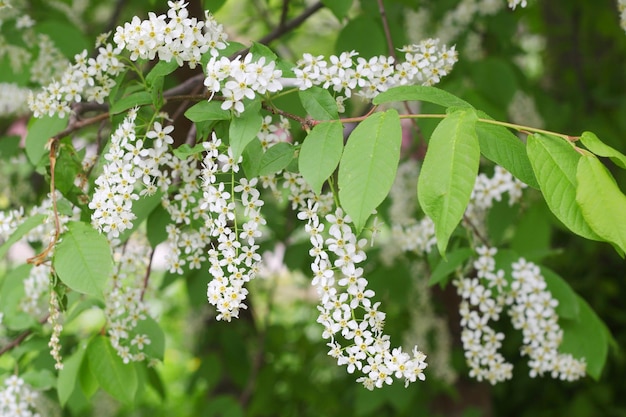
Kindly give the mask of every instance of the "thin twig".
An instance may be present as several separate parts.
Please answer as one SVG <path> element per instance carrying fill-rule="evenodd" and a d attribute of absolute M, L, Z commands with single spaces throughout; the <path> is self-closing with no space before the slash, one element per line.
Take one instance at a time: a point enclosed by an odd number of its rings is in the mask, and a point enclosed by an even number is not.
<path fill-rule="evenodd" d="M 383 2 L 383 0 L 378 0 L 379 12 L 380 13 L 384 31 L 390 56 L 394 57 L 394 61 L 396 61 L 396 55 L 395 50 L 392 39 L 390 29 L 387 18 L 386 13 Z"/>
<path fill-rule="evenodd" d="M 281 15 L 278 27 L 283 27 L 285 24 L 287 20 L 289 8 L 289 0 L 283 0 L 282 7 Z"/>
<path fill-rule="evenodd" d="M 140 296 L 140 300 L 143 301 L 146 290 L 148 286 L 151 270 L 153 259 L 155 253 L 155 249 L 152 249 L 150 253 L 149 260 L 144 278 Z"/>
<path fill-rule="evenodd" d="M 115 4 L 113 12 L 105 29 L 103 32 L 106 33 L 113 30 L 116 26 L 118 21 L 121 14 L 121 12 L 126 2 L 126 0 L 117 0 Z"/>
<path fill-rule="evenodd" d="M 0 356 L 1 356 L 11 350 L 20 345 L 29 335 L 33 333 L 33 330 L 26 330 L 13 340 L 6 345 L 0 349 Z M 39 324 L 43 324 L 47 322 L 49 317 L 49 314 L 43 318 L 39 320 Z"/>

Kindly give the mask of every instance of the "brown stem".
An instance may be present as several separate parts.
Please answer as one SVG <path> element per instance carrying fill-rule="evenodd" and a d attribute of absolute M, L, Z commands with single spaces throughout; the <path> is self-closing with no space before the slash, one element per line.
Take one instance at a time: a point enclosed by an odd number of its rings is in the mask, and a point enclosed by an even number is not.
<path fill-rule="evenodd" d="M 13 340 L 6 345 L 0 349 L 0 356 L 1 356 L 11 350 L 20 345 L 29 335 L 33 333 L 33 330 L 26 330 Z M 39 320 L 39 323 L 42 324 L 46 323 L 48 321 L 49 315 L 46 315 L 45 317 Z"/>
<path fill-rule="evenodd" d="M 395 50 L 392 39 L 389 25 L 384 5 L 383 0 L 378 0 L 379 12 L 380 13 L 384 31 L 390 56 L 394 57 L 394 61 L 396 61 L 396 55 Z"/>

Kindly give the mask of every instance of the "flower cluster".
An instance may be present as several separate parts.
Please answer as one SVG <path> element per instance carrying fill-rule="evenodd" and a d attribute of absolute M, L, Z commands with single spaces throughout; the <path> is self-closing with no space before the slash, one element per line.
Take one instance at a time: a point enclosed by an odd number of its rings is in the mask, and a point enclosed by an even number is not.
<path fill-rule="evenodd" d="M 514 10 L 517 6 L 521 6 L 519 7 L 524 8 L 527 6 L 527 1 L 525 0 L 507 0 L 508 2 L 509 7 Z"/>
<path fill-rule="evenodd" d="M 457 54 L 454 47 L 448 48 L 444 45 L 440 47 L 438 39 L 428 39 L 416 45 L 409 45 L 399 50 L 405 53 L 404 62 L 395 63 L 393 57 L 378 56 L 367 59 L 358 56 L 356 52 L 345 52 L 337 56 L 331 56 L 327 62 L 323 56 L 314 56 L 310 54 L 304 54 L 294 70 L 296 77 L 296 84 L 302 91 L 316 85 L 351 97 L 354 90 L 357 94 L 369 99 L 394 86 L 403 85 L 433 85 L 438 83 L 442 77 L 448 74 L 457 60 Z"/>
<path fill-rule="evenodd" d="M 223 30 L 222 25 L 217 23 L 208 13 L 205 21 L 199 21 L 195 18 L 189 16 L 186 2 L 180 1 L 168 1 L 169 9 L 166 15 L 157 15 L 151 12 L 148 20 L 142 20 L 136 16 L 122 27 L 118 26 L 112 39 L 118 48 L 127 50 L 131 53 L 130 59 L 134 61 L 138 59 L 154 59 L 157 55 L 160 60 L 169 62 L 174 58 L 180 67 L 186 61 L 190 68 L 195 68 L 204 53 L 209 52 L 213 56 L 217 56 L 220 49 L 225 49 L 227 36 Z"/>
<path fill-rule="evenodd" d="M 29 89 L 20 87 L 16 84 L 10 83 L 0 83 L 0 117 L 5 117 L 22 114 L 26 112 L 28 108 L 27 103 L 30 91 Z"/>
<path fill-rule="evenodd" d="M 63 326 L 61 322 L 61 309 L 59 303 L 58 294 L 54 291 L 50 291 L 49 312 L 48 323 L 52 325 L 52 333 L 48 345 L 51 355 L 55 361 L 55 369 L 59 370 L 63 369 L 62 357 L 60 352 L 62 347 L 60 343 L 60 336 L 63 329 Z"/>
<path fill-rule="evenodd" d="M 208 254 L 210 265 L 209 272 L 213 278 L 208 284 L 207 295 L 209 302 L 216 307 L 218 312 L 217 319 L 229 321 L 233 318 L 237 318 L 240 310 L 247 308 L 244 301 L 248 292 L 244 287 L 245 283 L 256 277 L 261 256 L 257 252 L 259 246 L 255 243 L 261 235 L 260 227 L 265 224 L 265 219 L 260 214 L 260 210 L 264 203 L 260 198 L 260 193 L 256 188 L 258 180 L 241 178 L 236 182 L 235 175 L 239 170 L 240 161 L 235 161 L 229 146 L 225 153 L 220 152 L 221 140 L 213 133 L 212 141 L 204 143 L 206 151 L 202 175 L 204 180 L 203 189 L 203 196 L 199 206 L 207 211 L 206 227 L 212 242 Z M 236 210 L 239 202 L 241 204 L 246 222 L 240 225 Z M 218 181 L 217 176 L 226 174 L 230 176 L 230 187 L 225 187 L 228 182 Z"/>
<path fill-rule="evenodd" d="M 4 380 L 4 388 L 0 390 L 0 415 L 8 417 L 39 417 L 40 415 L 36 410 L 38 393 L 31 388 L 24 380 L 16 375 L 13 375 Z"/>
<path fill-rule="evenodd" d="M 521 350 L 522 354 L 529 356 L 530 374 L 533 377 L 549 372 L 552 377 L 572 381 L 584 376 L 586 367 L 585 362 L 574 359 L 571 355 L 558 353 L 558 349 L 562 339 L 562 334 L 555 309 L 558 303 L 546 288 L 546 283 L 538 266 L 526 261 L 522 258 L 513 264 L 512 282 L 506 279 L 504 269 L 497 270 L 494 257 L 497 252 L 495 248 L 479 247 L 476 252 L 480 255 L 473 265 L 476 272 L 476 278 L 460 278 L 454 282 L 463 300 L 460 307 L 462 331 L 462 339 L 466 360 L 470 369 L 470 375 L 480 381 L 484 379 L 493 384 L 512 378 L 512 367 L 499 352 L 504 335 L 489 328 L 489 322 L 498 320 L 503 309 L 507 306 L 514 328 L 522 330 L 524 346 Z"/>
<path fill-rule="evenodd" d="M 51 268 L 47 265 L 43 264 L 31 268 L 29 275 L 23 282 L 25 296 L 20 301 L 20 309 L 26 313 L 33 317 L 41 317 L 48 311 L 48 304 L 45 300 L 45 295 L 49 292 Z"/>
<path fill-rule="evenodd" d="M 116 270 L 111 277 L 110 286 L 105 298 L 106 302 L 104 311 L 107 325 L 107 331 L 113 347 L 125 364 L 134 361 L 142 361 L 147 358 L 144 347 L 151 344 L 150 337 L 141 330 L 141 325 L 149 316 L 148 306 L 144 301 L 143 296 L 146 289 L 144 279 L 147 266 L 150 262 L 148 254 L 149 246 L 144 242 L 137 239 L 122 247 L 117 247 L 113 255 L 116 263 Z"/>
<path fill-rule="evenodd" d="M 254 60 L 253 54 L 249 53 L 243 59 L 239 55 L 232 61 L 226 57 L 214 57 L 207 63 L 205 85 L 212 93 L 221 92 L 225 99 L 220 108 L 226 110 L 232 109 L 238 114 L 244 111 L 244 99 L 254 99 L 256 94 L 263 95 L 269 92 L 276 92 L 284 88 L 279 81 L 283 71 L 276 69 L 274 60 L 267 63 L 264 56 Z"/>
<path fill-rule="evenodd" d="M 389 336 L 384 333 L 385 313 L 379 311 L 379 302 L 373 303 L 374 292 L 367 288 L 368 282 L 363 275 L 363 268 L 356 266 L 367 258 L 363 249 L 368 242 L 364 239 L 358 240 L 350 226 L 351 219 L 338 207 L 334 213 L 326 216 L 329 225 L 328 232 L 324 233 L 326 225 L 320 221 L 317 211 L 318 205 L 309 199 L 306 209 L 299 212 L 298 218 L 307 222 L 305 229 L 309 233 L 312 246 L 310 253 L 314 259 L 311 265 L 314 276 L 312 284 L 317 290 L 320 300 L 318 321 L 324 328 L 322 337 L 329 340 L 329 355 L 337 359 L 337 364 L 346 366 L 349 374 L 359 370 L 363 375 L 356 380 L 369 389 L 393 383 L 393 377 L 405 380 L 405 384 L 426 378 L 423 371 L 426 367 L 426 356 L 415 347 L 411 355 L 400 348 L 391 348 Z"/>
<path fill-rule="evenodd" d="M 173 131 L 173 126 L 162 126 L 160 122 L 154 122 L 152 129 L 146 133 L 145 138 L 153 143 L 151 147 L 144 143 L 144 139 L 138 139 L 135 130 L 136 109 L 132 109 L 111 136 L 110 144 L 107 153 L 103 156 L 107 163 L 103 166 L 103 171 L 95 182 L 96 188 L 89 206 L 94 211 L 92 215 L 92 222 L 96 228 L 105 233 L 110 240 L 117 239 L 121 233 L 132 227 L 132 222 L 136 217 L 132 210 L 133 201 L 138 200 L 141 195 L 151 194 L 160 189 L 166 191 L 172 180 L 162 168 L 163 164 L 172 168 L 173 158 L 168 148 L 173 142 L 173 138 L 169 134 Z"/>

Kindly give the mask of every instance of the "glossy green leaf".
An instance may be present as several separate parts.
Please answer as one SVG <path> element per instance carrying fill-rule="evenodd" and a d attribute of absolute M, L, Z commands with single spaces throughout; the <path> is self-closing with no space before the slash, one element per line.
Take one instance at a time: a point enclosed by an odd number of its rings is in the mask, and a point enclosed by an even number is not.
<path fill-rule="evenodd" d="M 36 167 L 44 155 L 48 154 L 48 150 L 46 149 L 46 145 L 50 138 L 62 131 L 67 126 L 68 118 L 63 118 L 45 116 L 41 118 L 32 118 L 29 124 L 25 145 L 26 153 L 30 162 Z"/>
<path fill-rule="evenodd" d="M 488 159 L 504 168 L 521 181 L 534 188 L 540 188 L 535 176 L 525 146 L 520 139 L 516 136 L 507 128 L 487 123 L 479 123 L 476 124 L 476 131 L 480 146 L 481 153 Z M 478 111 L 479 117 L 491 119 L 485 114 Z"/>
<path fill-rule="evenodd" d="M 439 252 L 444 256 L 450 236 L 461 220 L 468 204 L 478 171 L 480 151 L 475 129 L 477 114 L 471 109 L 454 111 L 441 121 L 431 137 L 418 181 L 418 198 L 423 211 L 434 221 Z"/>
<path fill-rule="evenodd" d="M 362 230 L 371 214 L 386 197 L 394 181 L 399 161 L 402 136 L 400 121 L 397 111 L 391 109 L 384 112 L 374 113 L 358 125 L 350 135 L 341 158 L 338 175 L 339 197 L 342 206 L 352 219 L 358 234 Z"/>
<path fill-rule="evenodd" d="M 626 248 L 626 224 L 624 217 L 626 210 L 626 198 L 605 166 L 594 155 L 585 155 L 579 159 L 576 175 L 578 183 L 575 199 L 581 209 L 583 217 L 592 230 L 603 239 L 616 245 L 624 252 Z"/>
<path fill-rule="evenodd" d="M 143 351 L 148 357 L 156 359 L 163 360 L 165 351 L 165 335 L 162 329 L 156 321 L 152 317 L 148 316 L 143 320 L 139 321 L 136 326 L 132 331 L 130 338 L 131 340 L 136 335 L 146 335 L 150 341 L 150 343 L 145 345 Z"/>
<path fill-rule="evenodd" d="M 429 285 L 439 284 L 444 285 L 447 283 L 449 275 L 454 272 L 457 268 L 465 263 L 472 255 L 474 253 L 472 249 L 468 248 L 460 248 L 448 253 L 446 259 L 441 259 L 433 271 L 429 280 Z"/>
<path fill-rule="evenodd" d="M 90 225 L 82 222 L 71 222 L 67 225 L 68 231 L 62 234 L 60 242 L 56 246 L 52 263 L 55 270 L 60 280 L 70 288 L 75 291 L 93 296 L 101 299 L 103 296 L 102 292 L 113 269 L 113 262 L 108 240 Z"/>
<path fill-rule="evenodd" d="M 18 241 L 28 233 L 35 228 L 43 224 L 47 216 L 43 214 L 39 214 L 28 217 L 24 220 L 15 230 L 11 235 L 0 247 L 0 259 L 4 257 L 12 245 Z"/>
<path fill-rule="evenodd" d="M 266 59 L 265 62 L 266 64 L 270 62 L 274 61 L 279 57 L 269 47 L 265 45 L 258 42 L 253 42 L 249 52 L 254 56 L 255 60 L 258 60 L 258 58 L 263 57 Z"/>
<path fill-rule="evenodd" d="M 133 403 L 138 384 L 136 371 L 132 363 L 125 364 L 111 345 L 109 339 L 104 336 L 96 336 L 89 345 L 88 349 L 88 353 L 89 366 L 93 375 L 101 387 L 112 396 L 124 404 L 129 405 Z"/>
<path fill-rule="evenodd" d="M 610 158 L 615 164 L 622 168 L 626 169 L 626 155 L 625 155 L 617 150 L 601 141 L 594 133 L 586 131 L 581 135 L 580 140 L 588 150 L 599 156 Z"/>
<path fill-rule="evenodd" d="M 255 112 L 250 109 L 246 109 L 248 110 L 239 116 L 232 119 L 229 128 L 229 142 L 232 152 L 234 161 L 237 161 L 245 148 L 253 139 L 255 139 L 261 128 L 263 123 L 263 118 L 259 112 Z"/>
<path fill-rule="evenodd" d="M 212 120 L 227 120 L 231 119 L 231 111 L 221 109 L 221 102 L 217 101 L 211 101 L 203 100 L 186 110 L 184 114 L 190 121 L 197 122 Z"/>
<path fill-rule="evenodd" d="M 555 310 L 559 318 L 577 320 L 579 315 L 580 309 L 578 301 L 578 296 L 568 283 L 561 277 L 553 271 L 545 267 L 541 267 L 541 272 L 545 280 L 548 290 L 559 303 Z"/>
<path fill-rule="evenodd" d="M 156 64 L 145 77 L 146 82 L 151 85 L 157 78 L 166 76 L 173 72 L 179 68 L 178 64 L 176 60 L 172 59 L 170 62 L 164 61 L 158 61 Z"/>
<path fill-rule="evenodd" d="M 285 142 L 281 142 L 270 147 L 264 154 L 259 163 L 258 170 L 258 175 L 261 176 L 270 175 L 278 172 L 287 167 L 294 157 L 294 150 L 292 145 Z"/>
<path fill-rule="evenodd" d="M 575 233 L 588 239 L 597 240 L 602 240 L 589 226 L 583 217 L 581 209 L 576 200 L 576 190 L 577 186 L 576 173 L 576 168 L 581 155 L 566 141 L 557 137 L 539 134 L 529 135 L 527 142 L 527 152 L 537 180 L 546 202 L 553 214 L 568 228 Z"/>
<path fill-rule="evenodd" d="M 123 112 L 134 107 L 139 106 L 147 105 L 152 103 L 152 96 L 150 92 L 144 91 L 139 91 L 122 98 L 111 106 L 110 113 L 112 115 L 118 114 Z"/>
<path fill-rule="evenodd" d="M 261 161 L 264 155 L 263 147 L 261 143 L 258 139 L 253 139 L 246 147 L 243 152 L 243 159 L 242 166 L 247 178 L 253 178 L 258 176 L 259 169 Z"/>
<path fill-rule="evenodd" d="M 336 169 L 340 161 L 343 149 L 343 125 L 339 122 L 333 122 L 329 123 L 323 123 L 316 125 L 306 137 L 301 147 L 298 159 L 299 169 L 300 172 L 316 194 L 320 194 L 324 183 Z"/>
<path fill-rule="evenodd" d="M 579 309 L 578 320 L 561 320 L 559 323 L 563 332 L 563 339 L 559 351 L 571 354 L 578 359 L 584 358 L 587 365 L 587 374 L 597 381 L 600 377 L 605 364 L 608 352 L 609 331 L 604 324 L 583 298 L 577 296 Z"/>
<path fill-rule="evenodd" d="M 205 149 L 202 143 L 199 143 L 192 147 L 187 144 L 182 144 L 177 148 L 173 150 L 174 155 L 180 159 L 185 160 L 192 155 L 196 155 L 205 151 Z"/>
<path fill-rule="evenodd" d="M 316 120 L 322 121 L 337 120 L 338 118 L 337 103 L 328 90 L 315 86 L 305 90 L 299 90 L 298 93 L 303 106 L 307 113 Z"/>
<path fill-rule="evenodd" d="M 445 107 L 472 108 L 471 104 L 448 92 L 432 86 L 424 86 L 415 85 L 411 86 L 397 86 L 379 94 L 372 100 L 375 105 L 391 102 L 402 101 L 423 101 L 433 103 Z"/>
<path fill-rule="evenodd" d="M 65 406 L 65 405 L 75 389 L 77 388 L 77 384 L 79 373 L 83 359 L 86 353 L 86 346 L 79 346 L 71 356 L 64 358 L 63 367 L 59 372 L 57 387 L 57 392 L 61 406 Z"/>
<path fill-rule="evenodd" d="M 353 0 L 322 0 L 322 3 L 331 10 L 334 15 L 341 21 L 345 18 L 352 5 Z"/>

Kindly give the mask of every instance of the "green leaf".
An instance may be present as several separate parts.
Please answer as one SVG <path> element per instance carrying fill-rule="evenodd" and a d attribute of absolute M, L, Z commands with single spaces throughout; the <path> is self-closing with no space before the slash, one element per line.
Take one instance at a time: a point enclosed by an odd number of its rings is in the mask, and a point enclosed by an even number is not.
<path fill-rule="evenodd" d="M 72 58 L 77 54 L 86 49 L 89 50 L 93 45 L 86 38 L 82 32 L 68 21 L 64 21 L 50 20 L 46 19 L 35 26 L 36 32 L 48 35 L 56 47 L 68 58 Z"/>
<path fill-rule="evenodd" d="M 332 13 L 336 16 L 339 21 L 343 20 L 346 16 L 352 5 L 353 0 L 322 0 L 323 4 L 332 11 Z"/>
<path fill-rule="evenodd" d="M 65 406 L 65 405 L 75 389 L 77 388 L 77 382 L 81 365 L 86 353 L 86 347 L 82 343 L 71 356 L 64 359 L 63 364 L 63 368 L 59 371 L 59 375 L 57 383 L 57 392 L 61 406 Z"/>
<path fill-rule="evenodd" d="M 373 100 L 373 104 L 377 105 L 390 102 L 403 101 L 421 101 L 433 103 L 444 107 L 473 108 L 469 103 L 448 92 L 432 86 L 421 86 L 416 85 L 412 86 L 397 86 L 379 94 Z"/>
<path fill-rule="evenodd" d="M 534 173 L 546 202 L 553 214 L 569 229 L 573 232 L 588 239 L 597 240 L 602 240 L 589 226 L 583 217 L 581 209 L 576 200 L 576 190 L 577 186 L 576 173 L 576 167 L 581 156 L 572 145 L 557 137 L 539 134 L 534 134 L 527 137 L 527 151 Z"/>
<path fill-rule="evenodd" d="M 263 123 L 263 118 L 259 112 L 250 111 L 248 108 L 247 111 L 237 117 L 234 117 L 230 124 L 229 131 L 229 142 L 232 152 L 234 161 L 238 161 L 245 147 L 254 139 L 255 139 L 261 128 Z"/>
<path fill-rule="evenodd" d="M 258 174 L 261 161 L 264 155 L 263 147 L 261 143 L 258 139 L 253 139 L 246 147 L 243 152 L 243 159 L 242 166 L 247 178 L 253 178 L 259 176 Z"/>
<path fill-rule="evenodd" d="M 48 216 L 43 214 L 37 214 L 29 217 L 20 224 L 11 235 L 0 247 L 0 259 L 4 257 L 13 244 L 14 244 L 18 241 L 33 229 L 43 224 L 43 223 Z"/>
<path fill-rule="evenodd" d="M 152 103 L 152 96 L 150 92 L 144 91 L 139 91 L 124 97 L 112 105 L 110 110 L 110 114 L 113 115 L 121 113 L 133 107 L 146 105 Z"/>
<path fill-rule="evenodd" d="M 30 162 L 35 166 L 37 166 L 44 155 L 48 153 L 45 147 L 50 138 L 62 131 L 67 125 L 68 117 L 63 118 L 45 116 L 37 119 L 33 118 L 32 117 L 29 123 L 25 146 L 27 155 Z"/>
<path fill-rule="evenodd" d="M 172 60 L 168 62 L 164 61 L 158 61 L 156 65 L 152 68 L 148 74 L 146 75 L 145 80 L 151 86 L 157 78 L 166 76 L 173 72 L 179 68 L 178 64 L 176 60 Z"/>
<path fill-rule="evenodd" d="M 293 158 L 294 154 L 294 150 L 292 145 L 286 142 L 282 142 L 276 144 L 268 149 L 264 154 L 259 163 L 258 172 L 258 176 L 264 176 L 276 173 L 287 167 Z"/>
<path fill-rule="evenodd" d="M 521 181 L 534 188 L 538 189 L 539 185 L 536 179 L 525 147 L 521 140 L 505 127 L 480 122 L 476 124 L 476 131 L 480 146 L 481 153 L 488 159 L 504 168 Z M 482 112 L 478 112 L 479 116 L 482 118 L 492 119 Z"/>
<path fill-rule="evenodd" d="M 578 320 L 564 320 L 560 321 L 560 325 L 563 331 L 563 339 L 558 351 L 571 354 L 578 359 L 584 358 L 587 364 L 587 374 L 596 380 L 599 379 L 605 364 L 608 352 L 608 340 L 610 334 L 606 326 L 600 319 L 583 298 L 577 296 L 579 309 Z"/>
<path fill-rule="evenodd" d="M 167 225 L 172 223 L 172 217 L 162 205 L 157 205 L 148 216 L 147 221 L 146 232 L 148 240 L 152 248 L 156 248 L 156 246 L 166 240 L 168 236 L 167 230 L 166 229 Z"/>
<path fill-rule="evenodd" d="M 208 101 L 204 100 L 187 109 L 184 115 L 193 122 L 198 122 L 210 120 L 227 120 L 231 119 L 231 115 L 230 111 L 221 109 L 221 102 L 217 101 Z"/>
<path fill-rule="evenodd" d="M 592 132 L 584 132 L 580 138 L 581 141 L 588 150 L 599 156 L 610 158 L 615 164 L 622 168 L 626 169 L 626 155 L 604 143 Z"/>
<path fill-rule="evenodd" d="M 298 93 L 303 106 L 307 113 L 316 120 L 322 121 L 337 120 L 339 116 L 336 102 L 328 90 L 318 87 L 314 87 L 304 90 L 299 90 Z"/>
<path fill-rule="evenodd" d="M 345 51 L 355 50 L 361 56 L 367 59 L 375 56 L 388 54 L 386 43 L 386 39 L 379 19 L 375 19 L 362 13 L 361 15 L 351 19 L 348 22 L 339 33 L 335 45 L 335 52 L 338 54 Z"/>
<path fill-rule="evenodd" d="M 250 52 L 257 61 L 261 57 L 265 57 L 265 63 L 268 64 L 269 62 L 276 61 L 278 57 L 270 48 L 265 45 L 258 42 L 254 42 L 250 48 Z"/>
<path fill-rule="evenodd" d="M 517 78 L 510 62 L 500 58 L 489 57 L 478 61 L 469 67 L 476 90 L 482 95 L 489 99 L 492 103 L 505 108 L 511 101 L 517 89 Z"/>
<path fill-rule="evenodd" d="M 62 282 L 75 291 L 93 296 L 99 299 L 103 298 L 102 290 L 104 289 L 106 282 L 113 270 L 113 262 L 109 245 L 105 236 L 97 232 L 91 225 L 80 222 L 70 222 L 67 226 L 69 230 L 61 235 L 61 240 L 56 247 L 52 263 L 55 270 Z"/>
<path fill-rule="evenodd" d="M 182 144 L 177 148 L 173 150 L 174 155 L 178 158 L 182 160 L 186 160 L 189 156 L 194 155 L 201 153 L 205 151 L 205 149 L 202 143 L 198 143 L 193 147 L 191 147 L 187 144 Z"/>
<path fill-rule="evenodd" d="M 108 338 L 100 335 L 95 337 L 88 346 L 88 354 L 89 366 L 93 375 L 96 379 L 101 387 L 112 396 L 126 405 L 131 405 L 134 401 L 135 394 L 137 390 L 137 375 L 133 363 L 125 364 L 111 345 Z"/>
<path fill-rule="evenodd" d="M 575 292 L 565 280 L 553 271 L 547 268 L 542 266 L 541 269 L 542 276 L 544 277 L 548 290 L 559 303 L 555 310 L 559 318 L 577 320 L 579 316 L 580 309 L 578 301 L 578 296 Z"/>
<path fill-rule="evenodd" d="M 450 252 L 447 256 L 447 259 L 441 259 L 433 271 L 429 280 L 429 285 L 431 286 L 437 284 L 446 285 L 448 276 L 455 271 L 460 266 L 471 257 L 474 252 L 469 248 L 460 248 Z"/>
<path fill-rule="evenodd" d="M 626 196 L 621 192 L 614 179 L 604 165 L 594 155 L 585 155 L 579 159 L 576 175 L 578 183 L 575 200 L 580 207 L 584 219 L 594 232 L 603 239 L 618 246 L 622 251 L 626 251 L 626 223 L 623 216 L 626 212 Z"/>
<path fill-rule="evenodd" d="M 144 345 L 143 352 L 150 358 L 163 360 L 165 351 L 165 335 L 162 329 L 156 321 L 151 317 L 147 315 L 146 319 L 139 321 L 133 331 L 130 337 L 131 341 L 134 335 L 147 335 L 150 340 L 150 344 Z"/>
<path fill-rule="evenodd" d="M 452 111 L 437 127 L 430 140 L 418 181 L 418 199 L 423 210 L 434 222 L 439 252 L 444 258 L 449 238 L 462 218 L 468 204 L 478 171 L 480 155 L 479 144 L 475 129 L 476 122 L 478 117 L 472 109 Z"/>
<path fill-rule="evenodd" d="M 343 209 L 350 215 L 355 226 L 357 234 L 362 230 L 373 211 L 386 197 L 394 181 L 399 160 L 402 134 L 398 113 L 393 108 L 384 112 L 374 113 L 358 125 L 350 135 L 341 158 L 338 175 L 339 197 Z"/>
<path fill-rule="evenodd" d="M 343 149 L 343 125 L 339 122 L 333 122 L 329 123 L 323 123 L 316 125 L 306 137 L 301 147 L 298 159 L 299 170 L 300 172 L 316 194 L 320 194 L 324 183 L 336 169 L 340 161 Z"/>

